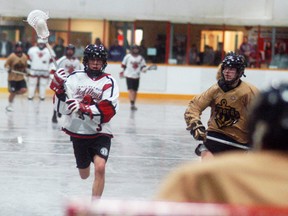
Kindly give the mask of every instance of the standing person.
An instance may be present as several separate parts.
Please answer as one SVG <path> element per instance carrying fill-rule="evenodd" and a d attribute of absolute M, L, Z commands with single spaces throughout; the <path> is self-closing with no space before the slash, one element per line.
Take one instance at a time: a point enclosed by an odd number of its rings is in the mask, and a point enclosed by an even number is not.
<path fill-rule="evenodd" d="M 0 57 L 4 57 L 4 58 L 9 56 L 13 51 L 13 45 L 11 41 L 6 37 L 8 37 L 7 32 L 3 32 L 1 33 L 0 48 Z"/>
<path fill-rule="evenodd" d="M 248 37 L 249 36 L 244 36 L 243 38 L 243 42 L 241 44 L 239 49 L 240 53 L 240 54 L 244 56 L 247 63 L 247 66 L 250 67 L 250 62 L 251 54 L 253 51 L 253 45 L 249 42 Z"/>
<path fill-rule="evenodd" d="M 62 68 L 64 69 L 67 76 L 76 70 L 81 70 L 81 64 L 79 60 L 79 59 L 74 56 L 75 52 L 75 46 L 72 44 L 68 44 L 65 49 L 65 55 L 63 56 L 59 59 L 56 62 L 58 68 Z M 53 123 L 57 123 L 58 122 L 57 117 L 57 113 L 55 109 L 53 112 L 52 121 Z M 54 74 L 56 70 L 56 68 L 55 68 L 50 71 L 50 74 Z M 62 114 L 58 114 L 59 118 L 61 115 Z"/>
<path fill-rule="evenodd" d="M 50 53 L 47 47 L 46 46 L 47 38 L 46 40 L 39 38 L 37 41 L 37 45 L 32 47 L 28 50 L 28 55 L 29 59 L 28 64 L 30 64 L 30 68 L 28 78 L 28 100 L 33 100 L 36 91 L 37 85 L 38 83 L 39 85 L 39 94 L 40 100 L 45 100 L 46 94 L 46 90 L 49 80 L 49 71 L 51 67 L 52 62 L 52 58 Z"/>
<path fill-rule="evenodd" d="M 113 45 L 110 46 L 108 52 L 108 60 L 110 61 L 117 62 L 121 62 L 123 59 L 125 55 L 125 50 L 122 45 L 121 47 L 119 44 L 118 39 L 115 39 Z"/>
<path fill-rule="evenodd" d="M 51 83 L 50 88 L 55 91 L 54 106 L 58 112 L 65 116 L 65 122 L 62 130 L 69 135 L 73 144 L 77 167 L 81 178 L 86 180 L 90 174 L 90 164 L 94 162 L 94 178 L 92 192 L 92 196 L 100 197 L 103 193 L 105 180 L 105 170 L 106 164 L 109 154 L 111 142 L 113 135 L 111 130 L 110 121 L 117 111 L 119 106 L 118 98 L 119 96 L 119 90 L 117 84 L 112 76 L 104 72 L 107 65 L 107 53 L 102 45 L 89 44 L 85 49 L 83 60 L 84 70 L 76 71 L 67 76 L 63 68 L 57 70 Z"/>
<path fill-rule="evenodd" d="M 288 162 L 288 127 L 286 121 L 288 118 L 288 87 L 287 83 L 283 83 L 278 86 L 271 87 L 259 94 L 254 102 L 248 117 L 249 133 L 248 137 L 253 146 L 252 150 L 249 154 L 235 153 L 229 153 L 221 155 L 213 160 L 202 163 L 189 163 L 182 166 L 173 171 L 163 183 L 157 195 L 157 200 L 184 202 L 219 203 L 224 203 L 251 206 L 278 206 L 287 207 L 288 193 L 288 174 L 287 170 Z"/>
<path fill-rule="evenodd" d="M 229 52 L 221 63 L 222 76 L 220 80 L 203 93 L 193 98 L 190 102 L 185 112 L 184 116 L 187 126 L 187 128 L 196 140 L 201 140 L 205 142 L 203 144 L 199 144 L 195 151 L 197 155 L 201 156 L 203 160 L 209 158 L 215 154 L 227 151 L 244 149 L 248 147 L 247 115 L 250 104 L 258 92 L 257 88 L 250 84 L 241 80 L 242 75 L 244 75 L 245 65 L 245 60 L 243 56 L 232 52 Z M 208 106 L 211 107 L 211 112 L 207 130 L 205 128 L 201 121 L 201 114 Z M 225 144 L 225 142 L 232 142 L 240 146 L 240 148 Z"/>
<path fill-rule="evenodd" d="M 7 68 L 9 74 L 8 75 L 8 87 L 9 95 L 8 100 L 9 104 L 6 108 L 7 111 L 13 111 L 13 105 L 14 99 L 17 94 L 22 94 L 26 93 L 27 89 L 26 81 L 24 78 L 24 76 L 27 71 L 27 64 L 28 58 L 23 52 L 23 47 L 21 42 L 17 42 L 15 45 L 14 53 L 11 53 L 8 57 L 4 65 L 5 68 Z M 23 74 L 22 74 L 18 72 L 23 72 Z"/>
<path fill-rule="evenodd" d="M 120 77 L 126 77 L 126 81 L 127 85 L 129 98 L 131 106 L 131 110 L 137 110 L 137 108 L 135 105 L 137 97 L 137 92 L 139 87 L 140 77 L 141 72 L 146 72 L 147 67 L 146 66 L 146 62 L 144 58 L 139 54 L 139 48 L 137 45 L 133 45 L 132 47 L 131 45 L 131 52 L 126 55 L 125 56 L 122 62 L 121 66 L 124 70 L 125 71 L 120 73 Z"/>
<path fill-rule="evenodd" d="M 63 38 L 59 37 L 58 40 L 57 44 L 55 45 L 54 45 L 53 49 L 55 53 L 56 57 L 56 59 L 58 59 L 62 57 L 65 53 L 65 49 L 64 42 L 65 42 Z"/>

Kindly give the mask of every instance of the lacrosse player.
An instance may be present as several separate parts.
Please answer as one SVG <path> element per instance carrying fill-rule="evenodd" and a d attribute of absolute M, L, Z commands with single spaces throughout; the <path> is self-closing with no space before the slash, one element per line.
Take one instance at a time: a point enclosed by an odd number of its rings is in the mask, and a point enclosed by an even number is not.
<path fill-rule="evenodd" d="M 260 93 L 254 100 L 248 115 L 248 139 L 252 146 L 252 151 L 246 154 L 236 152 L 224 154 L 204 163 L 188 163 L 173 171 L 163 183 L 157 197 L 158 200 L 185 202 L 216 203 L 225 203 L 249 206 L 278 206 L 287 207 L 288 193 L 288 173 L 286 169 L 288 165 L 288 125 L 286 120 L 288 119 L 288 85 L 284 83 L 270 88 Z"/>
<path fill-rule="evenodd" d="M 202 157 L 202 159 L 212 157 L 213 154 L 220 153 L 225 151 L 247 149 L 249 149 L 247 133 L 247 115 L 250 104 L 258 92 L 257 88 L 250 84 L 241 80 L 242 75 L 244 75 L 245 65 L 245 61 L 244 57 L 233 52 L 229 52 L 225 57 L 221 65 L 221 77 L 219 81 L 204 92 L 191 100 L 185 112 L 184 116 L 187 126 L 187 128 L 196 140 L 200 140 L 204 142 L 203 144 L 199 144 L 195 151 L 196 154 Z M 201 121 L 201 114 L 208 106 L 211 107 L 211 111 L 210 118 L 208 122 L 208 129 L 205 128 Z M 230 141 L 232 145 L 228 145 Z"/>
<path fill-rule="evenodd" d="M 8 100 L 9 104 L 6 108 L 6 110 L 10 112 L 13 111 L 13 103 L 14 99 L 17 94 L 22 94 L 26 93 L 27 89 L 27 86 L 26 81 L 24 77 L 27 72 L 27 65 L 28 57 L 25 55 L 23 51 L 24 49 L 21 42 L 16 42 L 14 52 L 9 55 L 4 65 L 8 72 L 8 87 L 9 95 Z"/>
<path fill-rule="evenodd" d="M 68 44 L 65 48 L 65 55 L 59 58 L 56 62 L 56 63 L 59 69 L 60 68 L 64 68 L 65 72 L 66 72 L 67 76 L 76 70 L 81 70 L 82 68 L 80 60 L 74 56 L 75 52 L 75 46 L 72 44 Z M 55 123 L 57 123 L 58 122 L 57 117 L 57 112 L 54 110 L 52 118 L 52 122 Z M 57 68 L 53 67 L 50 72 L 50 74 L 53 77 L 54 74 L 57 69 Z M 59 118 L 61 115 L 62 114 L 58 114 Z"/>
<path fill-rule="evenodd" d="M 137 45 L 133 45 L 132 47 L 131 45 L 131 52 L 126 55 L 125 56 L 122 62 L 121 67 L 122 67 L 124 71 L 120 72 L 120 77 L 126 77 L 126 83 L 127 85 L 129 98 L 131 106 L 131 110 L 135 111 L 137 108 L 135 105 L 137 97 L 137 93 L 139 86 L 140 76 L 141 72 L 146 72 L 147 68 L 145 59 L 139 54 L 140 51 L 138 46 Z"/>
<path fill-rule="evenodd" d="M 118 102 L 119 92 L 118 86 L 113 77 L 104 72 L 107 65 L 107 53 L 104 47 L 101 45 L 90 44 L 85 48 L 83 60 L 84 70 L 75 71 L 67 76 L 65 69 L 61 68 L 56 71 L 49 87 L 55 92 L 54 103 L 55 110 L 65 116 L 65 120 L 63 129 L 71 138 L 73 145 L 76 162 L 81 179 L 87 179 L 90 174 L 90 164 L 94 162 L 94 179 L 92 192 L 92 196 L 100 197 L 104 191 L 105 173 L 105 167 L 109 155 L 111 140 L 113 136 L 110 124 L 110 121 L 117 111 L 119 106 Z"/>
<path fill-rule="evenodd" d="M 38 83 L 39 85 L 39 94 L 40 100 L 45 100 L 46 94 L 46 89 L 49 82 L 49 74 L 53 58 L 55 55 L 54 51 L 52 51 L 53 57 L 51 57 L 51 55 L 47 47 L 46 48 L 47 39 L 43 39 L 39 38 L 37 41 L 37 45 L 32 47 L 28 50 L 28 55 L 29 59 L 28 63 L 30 66 L 28 77 L 28 100 L 33 100 L 37 86 Z"/>

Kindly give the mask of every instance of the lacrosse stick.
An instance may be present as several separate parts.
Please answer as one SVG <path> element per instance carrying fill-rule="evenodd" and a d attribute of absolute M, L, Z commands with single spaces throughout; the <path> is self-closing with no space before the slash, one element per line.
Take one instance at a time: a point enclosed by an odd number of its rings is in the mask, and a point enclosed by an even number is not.
<path fill-rule="evenodd" d="M 47 21 L 49 18 L 49 16 L 44 12 L 40 10 L 33 10 L 28 14 L 27 21 L 30 26 L 33 27 L 36 32 L 36 33 L 39 38 L 47 40 L 46 45 L 51 56 L 54 64 L 57 69 L 57 66 L 55 58 L 53 54 L 52 48 L 48 42 L 48 38 L 50 34 L 49 29 L 48 31 Z"/>
<path fill-rule="evenodd" d="M 235 147 L 246 150 L 250 150 L 250 148 L 246 146 L 232 142 L 224 140 L 209 136 L 207 136 L 206 139 L 211 140 L 227 145 Z"/>
<path fill-rule="evenodd" d="M 145 72 L 152 70 L 157 70 L 157 65 L 155 64 L 153 64 L 149 66 L 144 68 L 142 71 Z"/>

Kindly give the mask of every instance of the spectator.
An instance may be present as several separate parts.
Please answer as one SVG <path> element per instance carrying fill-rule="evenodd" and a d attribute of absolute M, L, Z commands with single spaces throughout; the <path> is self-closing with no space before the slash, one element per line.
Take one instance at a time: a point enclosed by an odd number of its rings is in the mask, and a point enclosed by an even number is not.
<path fill-rule="evenodd" d="M 250 56 L 253 51 L 253 47 L 252 44 L 249 43 L 248 38 L 247 36 L 244 36 L 242 44 L 240 46 L 239 50 L 239 54 L 240 54 L 244 56 L 247 63 L 247 67 L 250 67 Z"/>
<path fill-rule="evenodd" d="M 288 68 L 288 56 L 285 50 L 285 48 L 282 44 L 279 48 L 279 53 L 273 56 L 272 60 L 269 67 L 271 68 L 286 69 Z"/>
<path fill-rule="evenodd" d="M 3 32 L 1 33 L 0 50 L 0 57 L 8 57 L 13 51 L 13 46 L 12 42 L 7 39 L 8 35 L 7 36 L 7 32 Z"/>
<path fill-rule="evenodd" d="M 204 46 L 203 59 L 203 65 L 213 65 L 214 63 L 214 51 L 212 47 L 208 45 L 206 45 Z"/>
<path fill-rule="evenodd" d="M 120 46 L 118 40 L 119 39 L 115 39 L 113 45 L 111 46 L 110 47 L 108 51 L 108 59 L 109 61 L 120 62 L 122 61 L 125 55 L 126 54 L 124 49 L 123 46 Z"/>
<path fill-rule="evenodd" d="M 219 42 L 217 48 L 217 49 L 214 54 L 214 65 L 218 66 L 222 61 L 223 57 L 224 55 L 225 57 L 225 51 L 223 49 L 223 43 L 221 42 Z"/>
<path fill-rule="evenodd" d="M 147 59 L 148 56 L 147 55 L 147 49 L 145 44 L 145 40 L 143 38 L 140 43 L 139 49 L 139 53 L 146 61 Z"/>
<path fill-rule="evenodd" d="M 253 144 L 253 150 L 250 154 L 232 153 L 226 153 L 213 160 L 202 163 L 189 163 L 182 166 L 168 175 L 156 196 L 157 200 L 167 201 L 188 202 L 215 203 L 224 203 L 240 205 L 275 206 L 287 207 L 288 193 L 288 174 L 286 170 L 288 165 L 288 139 L 287 135 L 288 131 L 287 121 L 288 117 L 288 104 L 287 100 L 288 88 L 288 84 L 282 84 L 279 86 L 273 87 L 263 92 L 258 96 L 249 116 L 249 134 L 250 140 Z"/>
<path fill-rule="evenodd" d="M 197 44 L 192 44 L 192 46 L 189 53 L 189 64 L 195 65 L 199 65 L 200 63 L 200 58 L 198 49 L 196 45 Z"/>
<path fill-rule="evenodd" d="M 269 67 L 270 63 L 272 59 L 272 45 L 270 41 L 267 41 L 265 44 L 264 54 L 265 56 L 265 62 L 267 67 Z"/>
<path fill-rule="evenodd" d="M 80 60 L 83 58 L 84 49 L 85 49 L 83 45 L 82 44 L 81 39 L 77 38 L 79 39 L 76 39 L 75 48 L 75 52 L 74 56 Z"/>
<path fill-rule="evenodd" d="M 58 39 L 58 43 L 55 45 L 54 45 L 53 49 L 55 53 L 56 57 L 56 59 L 58 59 L 62 57 L 65 53 L 64 39 L 60 37 Z"/>

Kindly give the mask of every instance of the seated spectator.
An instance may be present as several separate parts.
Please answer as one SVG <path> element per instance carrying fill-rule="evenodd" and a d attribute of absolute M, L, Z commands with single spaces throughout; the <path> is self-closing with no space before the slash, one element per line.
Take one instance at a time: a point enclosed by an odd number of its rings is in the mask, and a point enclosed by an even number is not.
<path fill-rule="evenodd" d="M 64 39 L 60 37 L 59 36 L 58 41 L 56 45 L 54 45 L 53 49 L 55 53 L 56 57 L 56 59 L 58 59 L 62 57 L 65 53 Z"/>
<path fill-rule="evenodd" d="M 214 63 L 214 51 L 212 47 L 208 45 L 206 45 L 204 46 L 203 59 L 203 63 L 201 64 L 206 65 L 213 65 Z"/>
<path fill-rule="evenodd" d="M 110 47 L 108 51 L 108 60 L 110 61 L 117 62 L 121 62 L 126 54 L 124 49 L 123 46 L 120 46 L 118 40 L 119 39 L 115 39 L 113 45 L 111 46 Z"/>
<path fill-rule="evenodd" d="M 286 83 L 269 89 L 260 93 L 256 100 L 249 118 L 249 124 L 250 141 L 253 145 L 253 151 L 247 154 L 239 153 L 224 153 L 209 161 L 199 162 L 192 162 L 182 166 L 169 175 L 156 196 L 157 200 L 185 202 L 220 203 L 248 205 L 262 205 L 287 207 L 288 193 L 288 173 L 286 170 L 288 166 L 288 135 L 288 126 L 287 122 L 288 116 L 288 84 Z"/>

